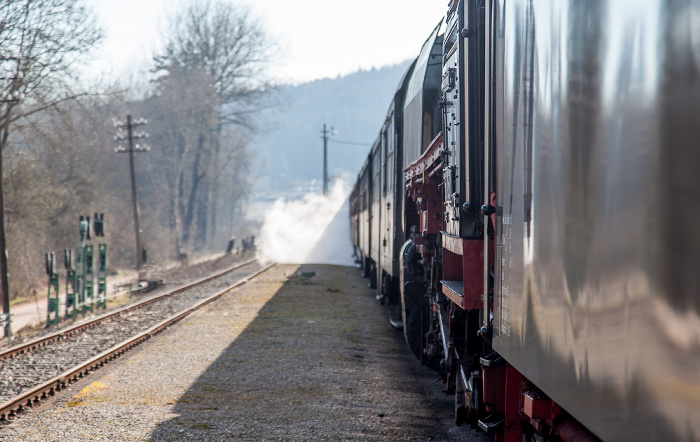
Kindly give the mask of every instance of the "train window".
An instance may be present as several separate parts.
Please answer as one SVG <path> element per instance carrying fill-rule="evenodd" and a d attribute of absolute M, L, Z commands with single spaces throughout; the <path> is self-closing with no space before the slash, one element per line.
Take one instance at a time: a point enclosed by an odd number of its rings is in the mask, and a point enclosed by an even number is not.
<path fill-rule="evenodd" d="M 432 115 L 425 111 L 423 121 L 423 138 L 422 142 L 423 142 L 421 153 L 425 151 L 430 144 L 432 140 L 433 136 L 433 124 Z"/>
<path fill-rule="evenodd" d="M 448 54 L 453 46 L 457 43 L 459 35 L 458 28 L 458 23 L 455 23 L 446 36 L 444 40 L 443 47 L 443 54 Z"/>
<path fill-rule="evenodd" d="M 395 181 L 397 177 L 393 176 L 397 173 L 395 166 L 395 145 L 394 130 L 393 117 L 390 121 L 386 134 L 387 138 L 387 143 L 389 155 L 388 156 L 388 169 L 390 172 L 391 178 L 388 182 L 388 191 L 393 192 L 395 188 Z"/>
<path fill-rule="evenodd" d="M 383 169 L 383 192 L 386 196 L 387 191 L 388 163 L 388 158 L 389 152 L 387 141 L 387 132 L 386 125 L 382 133 Z"/>

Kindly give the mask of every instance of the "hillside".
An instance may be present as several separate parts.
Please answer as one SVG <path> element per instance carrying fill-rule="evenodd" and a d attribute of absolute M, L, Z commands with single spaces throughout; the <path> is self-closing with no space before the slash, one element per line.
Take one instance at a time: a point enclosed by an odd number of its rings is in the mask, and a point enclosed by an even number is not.
<path fill-rule="evenodd" d="M 334 128 L 337 133 L 331 137 L 328 146 L 328 176 L 349 175 L 353 180 L 366 158 L 372 143 L 377 137 L 398 84 L 409 65 L 407 61 L 399 65 L 359 72 L 334 79 L 325 79 L 299 85 L 282 87 L 277 100 L 279 104 L 265 113 L 266 131 L 254 141 L 261 176 L 253 199 L 260 200 L 270 200 L 281 196 L 292 197 L 310 190 L 320 190 L 323 173 L 323 144 L 321 133 L 324 123 Z M 355 145 L 347 142 L 364 144 Z"/>

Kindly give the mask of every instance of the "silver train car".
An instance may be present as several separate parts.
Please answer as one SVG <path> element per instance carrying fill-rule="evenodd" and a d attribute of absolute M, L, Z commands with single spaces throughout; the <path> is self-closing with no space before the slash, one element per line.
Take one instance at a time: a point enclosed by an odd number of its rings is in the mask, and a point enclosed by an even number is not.
<path fill-rule="evenodd" d="M 442 26 L 438 25 L 426 41 L 418 57 L 411 65 L 400 82 L 379 133 L 361 170 L 350 195 L 351 233 L 356 255 L 370 286 L 378 289 L 377 298 L 385 304 L 398 302 L 399 266 L 399 254 L 405 235 L 405 226 L 402 220 L 404 194 L 403 167 L 418 158 L 442 128 L 441 114 L 438 109 L 441 75 Z"/>
<path fill-rule="evenodd" d="M 446 390 L 454 395 L 456 423 L 477 426 L 499 441 L 619 441 L 700 440 L 700 271 L 700 231 L 695 224 L 700 207 L 700 7 L 700 3 L 684 0 L 558 0 L 451 0 L 443 25 L 430 37 L 443 42 L 439 48 L 441 71 L 439 90 L 424 88 L 424 102 L 437 107 L 423 110 L 423 119 L 405 110 L 402 117 L 403 161 L 386 180 L 396 179 L 394 237 L 381 230 L 366 247 L 393 247 L 400 262 L 397 268 L 377 267 L 376 278 L 391 276 L 398 285 L 378 284 L 382 296 L 399 307 L 407 343 L 422 362 L 442 373 Z M 419 151 L 409 150 L 405 136 L 413 131 L 422 131 Z M 425 112 L 442 125 L 428 144 Z M 380 194 L 378 210 L 387 209 Z"/>

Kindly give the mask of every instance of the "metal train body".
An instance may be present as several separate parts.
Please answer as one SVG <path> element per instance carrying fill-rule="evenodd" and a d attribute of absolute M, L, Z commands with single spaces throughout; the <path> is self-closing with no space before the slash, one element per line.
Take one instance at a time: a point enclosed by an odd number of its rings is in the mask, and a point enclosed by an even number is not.
<path fill-rule="evenodd" d="M 700 273 L 696 268 L 700 263 L 700 133 L 700 4 L 691 1 L 573 0 L 452 0 L 443 25 L 432 34 L 399 87 L 382 130 L 350 196 L 353 240 L 362 257 L 363 267 L 382 300 L 400 305 L 406 340 L 417 357 L 444 375 L 446 390 L 455 394 L 455 422 L 477 425 L 501 440 L 700 440 Z"/>
<path fill-rule="evenodd" d="M 439 25 L 425 43 L 420 55 L 403 77 L 396 91 L 379 134 L 359 174 L 350 196 L 352 239 L 365 275 L 369 278 L 371 287 L 378 288 L 377 296 L 383 303 L 398 302 L 399 254 L 405 235 L 405 225 L 402 219 L 404 196 L 403 168 L 407 161 L 418 156 L 441 130 L 441 115 L 437 109 L 440 87 L 441 64 L 440 59 L 442 38 Z M 410 121 L 419 120 L 421 124 L 403 125 L 406 120 Z"/>

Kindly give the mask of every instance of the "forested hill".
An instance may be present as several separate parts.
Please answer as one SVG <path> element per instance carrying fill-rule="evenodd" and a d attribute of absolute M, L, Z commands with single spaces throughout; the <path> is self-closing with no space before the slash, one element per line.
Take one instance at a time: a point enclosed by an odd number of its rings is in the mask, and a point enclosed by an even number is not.
<path fill-rule="evenodd" d="M 333 127 L 337 133 L 331 136 L 328 145 L 328 176 L 356 175 L 366 158 L 372 143 L 377 137 L 397 87 L 410 63 L 406 62 L 394 66 L 357 72 L 343 77 L 320 80 L 295 86 L 284 86 L 276 98 L 277 105 L 265 113 L 265 131 L 254 142 L 261 178 L 255 186 L 253 199 L 273 199 L 279 196 L 291 196 L 295 193 L 306 190 L 315 185 L 315 189 L 320 189 L 323 175 L 323 143 L 321 132 L 325 123 L 329 129 Z M 348 144 L 348 142 L 365 144 L 361 145 Z"/>

